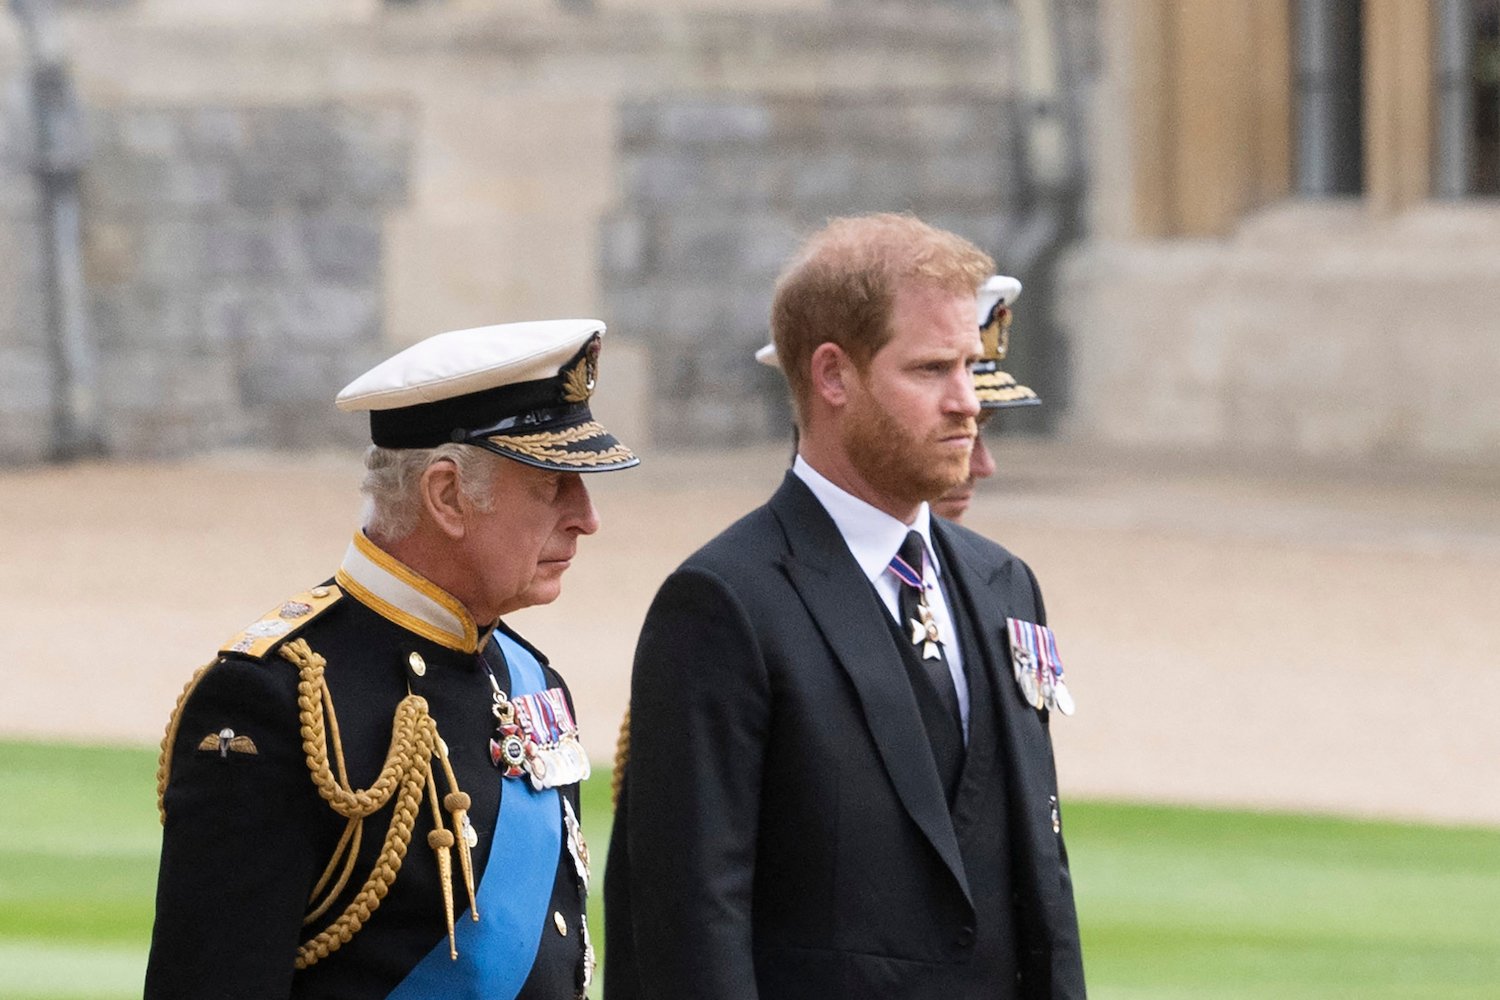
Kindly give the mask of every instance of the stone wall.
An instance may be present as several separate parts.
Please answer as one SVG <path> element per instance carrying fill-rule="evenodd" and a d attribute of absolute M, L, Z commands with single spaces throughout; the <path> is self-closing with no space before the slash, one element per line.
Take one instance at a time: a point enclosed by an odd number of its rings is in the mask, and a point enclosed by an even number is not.
<path fill-rule="evenodd" d="M 48 453 L 51 430 L 51 371 L 40 290 L 43 260 L 36 217 L 37 189 L 30 172 L 34 149 L 34 136 L 30 121 L 29 92 L 22 84 L 23 67 L 13 54 L 0 45 L 0 353 L 0 463 L 38 460 Z"/>
<path fill-rule="evenodd" d="M 96 109 L 87 120 L 91 150 L 81 192 L 86 311 L 97 364 L 97 398 L 104 444 L 109 453 L 128 456 L 167 456 L 236 444 L 296 446 L 355 441 L 362 428 L 328 404 L 339 388 L 388 350 L 383 327 L 383 220 L 405 198 L 409 169 L 409 115 L 398 107 L 327 104 L 315 106 Z M 13 77 L 0 112 L 0 352 L 0 463 L 37 461 L 50 453 L 55 388 L 46 309 L 38 189 L 30 173 L 32 126 L 20 77 Z"/>
<path fill-rule="evenodd" d="M 771 277 L 798 237 L 834 212 L 910 208 L 1000 251 L 1014 198 L 1016 22 L 1008 5 L 936 0 L 924 4 L 807 0 L 733 6 L 689 0 L 658 10 L 637 5 L 463 2 L 408 5 L 355 0 L 325 5 L 133 1 L 67 7 L 69 57 L 96 144 L 83 181 L 89 310 L 100 354 L 109 443 L 117 456 L 153 456 L 239 443 L 300 445 L 355 438 L 360 422 L 334 412 L 328 397 L 369 359 L 444 329 L 545 316 L 602 315 L 612 328 L 600 409 L 637 444 L 657 430 L 665 442 L 725 443 L 785 432 L 785 393 L 775 376 L 748 360 L 763 338 Z M 0 351 L 13 362 L 0 385 L 0 414 L 31 413 L 0 430 L 0 461 L 34 460 L 46 452 L 49 364 L 34 290 L 38 254 L 25 249 L 34 208 L 31 180 L 7 158 L 0 169 L 0 315 Z M 0 28 L 0 93 L 19 85 L 9 58 L 19 51 Z"/>
<path fill-rule="evenodd" d="M 86 262 L 93 332 L 100 351 L 102 397 L 111 452 L 132 455 L 174 454 L 231 444 L 312 445 L 350 439 L 359 428 L 328 405 L 336 391 L 385 352 L 381 266 L 383 215 L 406 196 L 410 119 L 400 108 L 327 104 L 316 106 L 137 108 L 96 114 L 91 121 L 96 148 L 84 182 Z"/>
<path fill-rule="evenodd" d="M 654 375 L 652 434 L 662 443 L 737 444 L 787 432 L 791 421 L 780 376 L 753 361 L 752 352 L 768 340 L 767 318 L 774 279 L 802 238 L 831 216 L 881 210 L 909 211 L 988 247 L 995 247 L 1015 210 L 1014 114 L 1011 100 L 991 92 L 894 92 L 833 95 L 742 94 L 720 97 L 693 95 L 660 96 L 622 103 L 617 124 L 621 206 L 603 226 L 601 273 L 606 315 L 647 339 Z"/>

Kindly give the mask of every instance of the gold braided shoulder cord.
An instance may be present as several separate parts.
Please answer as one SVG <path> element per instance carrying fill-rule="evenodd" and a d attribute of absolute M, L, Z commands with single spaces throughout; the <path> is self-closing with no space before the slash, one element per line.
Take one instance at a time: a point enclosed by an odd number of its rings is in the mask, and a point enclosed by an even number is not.
<path fill-rule="evenodd" d="M 298 699 L 300 731 L 308 769 L 319 793 L 348 823 L 324 872 L 313 889 L 304 926 L 323 915 L 348 884 L 361 843 L 363 821 L 395 797 L 394 813 L 374 867 L 358 894 L 328 927 L 301 945 L 294 961 L 295 968 L 305 969 L 347 944 L 375 911 L 397 877 L 409 846 L 424 790 L 429 793 L 435 824 L 427 839 L 438 858 L 451 956 L 456 957 L 450 852 L 456 844 L 472 919 L 478 921 L 471 853 L 463 832 L 471 798 L 459 789 L 444 744 L 423 698 L 410 694 L 397 705 L 387 757 L 377 780 L 367 789 L 353 789 L 349 782 L 332 698 L 323 675 L 326 661 L 299 638 L 282 646 L 279 654 L 299 669 Z M 165 825 L 165 792 L 171 776 L 171 761 L 184 706 L 214 661 L 198 669 L 179 695 L 162 740 L 157 773 L 158 812 Z M 449 791 L 439 804 L 433 772 L 433 757 L 439 760 Z M 449 811 L 454 831 L 445 830 L 441 810 Z M 329 763 L 329 739 L 338 776 L 334 776 Z M 331 888 L 328 884 L 342 859 L 342 870 Z"/>
<path fill-rule="evenodd" d="M 424 790 L 428 792 L 435 823 L 427 841 L 436 854 L 444 897 L 444 908 L 452 958 L 456 956 L 450 850 L 457 845 L 473 921 L 478 920 L 469 847 L 462 833 L 470 798 L 459 790 L 443 744 L 423 698 L 409 694 L 397 704 L 387 756 L 378 778 L 368 789 L 356 790 L 349 785 L 333 702 L 323 674 L 326 661 L 299 638 L 281 646 L 280 655 L 299 669 L 298 699 L 302 744 L 311 777 L 321 797 L 350 824 L 312 894 L 316 901 L 342 856 L 346 858 L 342 873 L 320 904 L 311 906 L 305 924 L 321 916 L 346 886 L 358 847 L 363 820 L 395 798 L 394 812 L 373 869 L 356 896 L 330 925 L 300 946 L 293 966 L 304 970 L 343 946 L 364 926 L 394 884 L 411 841 Z M 433 772 L 433 756 L 439 760 L 450 791 L 439 804 Z M 450 812 L 454 830 L 444 829 L 442 806 Z M 330 738 L 337 776 L 329 764 Z"/>
<path fill-rule="evenodd" d="M 630 710 L 628 706 L 620 727 L 617 743 L 611 787 L 613 805 L 618 809 L 620 793 L 630 753 Z"/>
<path fill-rule="evenodd" d="M 161 745 L 157 773 L 157 794 L 159 818 L 162 825 L 166 823 L 165 794 L 170 779 L 172 754 L 178 735 L 183 709 L 188 699 L 208 670 L 219 661 L 215 660 L 197 669 L 191 677 L 179 695 L 168 722 Z"/>

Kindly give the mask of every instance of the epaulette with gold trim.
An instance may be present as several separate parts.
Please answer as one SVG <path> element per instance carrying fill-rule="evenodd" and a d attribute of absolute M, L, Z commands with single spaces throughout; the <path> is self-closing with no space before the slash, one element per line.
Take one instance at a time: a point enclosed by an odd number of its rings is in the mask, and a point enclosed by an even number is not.
<path fill-rule="evenodd" d="M 236 654 L 259 659 L 280 643 L 294 634 L 340 600 L 344 593 L 338 586 L 330 584 L 316 587 L 295 596 L 269 611 L 260 619 L 230 638 L 219 650 L 220 654 Z"/>

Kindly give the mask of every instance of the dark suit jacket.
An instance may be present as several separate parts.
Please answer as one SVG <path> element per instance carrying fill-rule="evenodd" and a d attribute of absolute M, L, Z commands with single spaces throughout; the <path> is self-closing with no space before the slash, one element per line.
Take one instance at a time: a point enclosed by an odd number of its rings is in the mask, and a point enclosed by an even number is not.
<path fill-rule="evenodd" d="M 975 906 L 931 750 L 882 605 L 824 509 L 800 480 L 790 473 L 774 497 L 688 559 L 662 586 L 646 619 L 634 664 L 630 753 L 607 871 L 607 996 L 612 1000 L 781 1000 L 877 997 L 955 999 L 955 974 L 974 942 Z M 996 984 L 986 997 L 1077 998 L 1085 994 L 1066 848 L 1052 818 L 1057 787 L 1046 717 L 1022 701 L 1012 677 L 1004 631 L 1007 616 L 1043 620 L 1040 596 L 1028 567 L 1003 549 L 958 526 L 935 520 L 933 532 L 952 582 L 973 597 L 981 657 L 965 669 L 991 671 L 1008 803 L 994 810 L 1011 838 L 1019 985 Z"/>

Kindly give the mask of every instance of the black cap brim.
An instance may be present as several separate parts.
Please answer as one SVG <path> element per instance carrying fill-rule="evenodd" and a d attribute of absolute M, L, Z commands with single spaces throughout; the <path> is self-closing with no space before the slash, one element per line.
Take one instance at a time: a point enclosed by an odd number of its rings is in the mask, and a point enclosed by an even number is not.
<path fill-rule="evenodd" d="M 612 471 L 629 468 L 639 464 L 638 457 L 588 414 L 587 419 L 567 425 L 519 433 L 511 432 L 471 438 L 467 442 L 512 460 L 537 468 L 558 471 L 584 473 Z"/>

